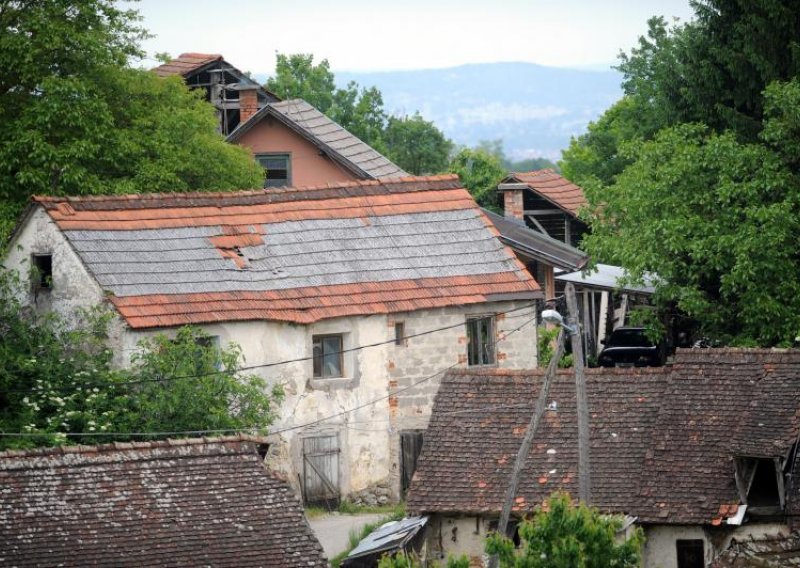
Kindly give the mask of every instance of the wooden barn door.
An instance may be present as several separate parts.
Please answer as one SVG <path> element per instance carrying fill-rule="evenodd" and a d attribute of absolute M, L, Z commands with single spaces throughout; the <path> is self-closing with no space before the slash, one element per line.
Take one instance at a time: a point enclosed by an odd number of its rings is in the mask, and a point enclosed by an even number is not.
<path fill-rule="evenodd" d="M 340 498 L 339 483 L 339 458 L 340 452 L 337 434 L 312 437 L 303 439 L 303 473 L 304 497 L 307 505 L 321 506 L 330 509 L 338 507 Z"/>
<path fill-rule="evenodd" d="M 407 431 L 400 434 L 401 448 L 401 489 L 403 496 L 410 486 L 411 480 L 416 469 L 418 458 L 422 449 L 423 435 L 423 431 Z"/>

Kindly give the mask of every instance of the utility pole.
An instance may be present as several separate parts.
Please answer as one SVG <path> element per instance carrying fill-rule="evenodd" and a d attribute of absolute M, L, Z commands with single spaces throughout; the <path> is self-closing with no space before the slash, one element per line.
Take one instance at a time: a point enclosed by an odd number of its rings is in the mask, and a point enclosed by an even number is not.
<path fill-rule="evenodd" d="M 568 323 L 574 331 L 571 335 L 572 349 L 576 388 L 576 399 L 578 426 L 578 452 L 579 456 L 578 467 L 579 489 L 579 499 L 589 506 L 591 497 L 589 433 L 589 414 L 584 367 L 584 357 L 582 335 L 582 331 L 580 327 L 576 294 L 572 282 L 566 284 L 565 290 L 568 313 Z"/>
<path fill-rule="evenodd" d="M 539 422 L 546 408 L 549 391 L 564 350 L 564 329 L 562 328 L 557 336 L 555 349 L 546 371 L 537 401 L 526 432 L 518 452 L 504 500 L 503 506 L 498 524 L 497 532 L 505 537 L 512 506 L 518 490 L 521 474 L 530 451 Z M 489 568 L 498 568 L 498 555 L 491 555 L 489 563 Z"/>

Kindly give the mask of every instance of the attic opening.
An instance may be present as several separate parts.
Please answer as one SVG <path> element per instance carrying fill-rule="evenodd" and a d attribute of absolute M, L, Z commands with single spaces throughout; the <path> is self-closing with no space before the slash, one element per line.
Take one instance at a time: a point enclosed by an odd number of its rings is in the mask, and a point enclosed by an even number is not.
<path fill-rule="evenodd" d="M 741 501 L 748 506 L 748 514 L 765 516 L 780 515 L 785 506 L 785 488 L 782 462 L 781 458 L 737 457 L 736 462 L 736 481 Z"/>
<path fill-rule="evenodd" d="M 52 289 L 53 266 L 51 253 L 45 253 L 41 254 L 33 254 L 31 262 L 32 270 L 31 282 L 35 290 L 48 290 Z"/>

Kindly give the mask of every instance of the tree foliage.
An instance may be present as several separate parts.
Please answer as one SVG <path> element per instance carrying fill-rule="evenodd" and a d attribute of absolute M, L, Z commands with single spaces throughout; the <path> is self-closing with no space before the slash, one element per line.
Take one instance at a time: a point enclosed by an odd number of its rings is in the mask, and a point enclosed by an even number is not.
<path fill-rule="evenodd" d="M 166 191 L 242 189 L 259 186 L 264 175 L 245 150 L 227 144 L 218 132 L 213 108 L 187 89 L 179 78 L 162 79 L 149 72 L 126 66 L 129 58 L 139 55 L 138 42 L 144 35 L 135 12 L 116 9 L 116 3 L 105 0 L 46 0 L 39 2 L 7 1 L 0 4 L 0 62 L 4 68 L 0 89 L 0 237 L 6 237 L 20 209 L 31 194 L 74 195 Z"/>
<path fill-rule="evenodd" d="M 422 564 L 413 557 L 402 553 L 398 553 L 394 555 L 385 555 L 378 561 L 378 568 L 421 568 Z M 457 557 L 448 557 L 444 568 L 470 568 L 470 563 L 468 557 L 464 555 Z M 431 567 L 436 566 L 440 566 L 441 564 L 428 561 L 426 565 Z"/>
<path fill-rule="evenodd" d="M 462 182 L 479 204 L 484 207 L 491 207 L 496 205 L 497 199 L 496 189 L 498 184 L 506 174 L 506 170 L 497 156 L 479 148 L 475 149 L 463 148 L 454 156 L 449 165 L 448 170 L 452 173 L 458 174 Z"/>
<path fill-rule="evenodd" d="M 241 352 L 237 345 L 217 346 L 201 331 L 195 328 L 181 328 L 173 339 L 161 334 L 140 341 L 130 369 L 118 369 L 112 364 L 113 354 L 107 343 L 111 313 L 100 308 L 80 311 L 68 320 L 53 314 L 40 315 L 19 302 L 23 294 L 17 277 L 4 272 L 0 278 L 0 383 L 0 432 L 25 433 L 24 438 L 0 437 L 0 448 L 57 445 L 68 443 L 93 443 L 130 438 L 124 435 L 102 436 L 103 433 L 202 431 L 207 430 L 265 430 L 274 418 L 274 404 L 280 401 L 282 393 L 279 387 L 270 389 L 260 376 L 240 372 Z M 69 433 L 84 433 L 90 436 L 73 435 Z"/>
<path fill-rule="evenodd" d="M 588 252 L 597 260 L 621 264 L 638 278 L 649 272 L 658 274 L 657 298 L 662 305 L 674 305 L 699 320 L 701 333 L 732 344 L 773 345 L 790 342 L 800 330 L 798 303 L 800 264 L 792 239 L 800 225 L 797 206 L 800 168 L 800 88 L 797 76 L 800 69 L 800 11 L 794 1 L 768 0 L 757 5 L 741 0 L 706 0 L 693 3 L 697 18 L 686 24 L 669 26 L 662 18 L 651 19 L 649 32 L 629 54 L 620 55 L 625 95 L 565 151 L 561 165 L 566 176 L 584 187 L 592 208 L 592 235 L 583 240 Z"/>
<path fill-rule="evenodd" d="M 364 88 L 352 81 L 344 88 L 337 88 L 334 75 L 326 58 L 315 64 L 313 54 L 277 54 L 275 75 L 268 79 L 264 87 L 283 98 L 301 98 L 396 163 L 402 168 L 414 174 L 437 173 L 445 171 L 452 144 L 432 122 L 426 121 L 417 113 L 410 116 L 388 116 L 385 110 L 381 92 L 375 87 Z"/>
<path fill-rule="evenodd" d="M 410 116 L 390 117 L 384 135 L 384 139 L 387 151 L 387 156 L 405 170 L 415 175 L 433 174 L 445 171 L 447 167 L 449 154 L 453 143 L 430 121 L 426 121 L 418 112 Z"/>
<path fill-rule="evenodd" d="M 588 508 L 582 503 L 577 506 L 573 505 L 568 495 L 555 493 L 547 502 L 546 508 L 538 512 L 532 521 L 524 521 L 520 526 L 519 532 L 524 545 L 519 551 L 515 551 L 513 542 L 497 534 L 491 535 L 488 540 L 486 549 L 489 554 L 497 554 L 503 568 L 602 568 L 614 567 L 623 568 L 635 568 L 639 566 L 643 537 L 641 529 L 635 529 L 633 534 L 623 542 L 617 542 L 617 533 L 623 525 L 623 518 L 600 515 L 597 510 Z"/>

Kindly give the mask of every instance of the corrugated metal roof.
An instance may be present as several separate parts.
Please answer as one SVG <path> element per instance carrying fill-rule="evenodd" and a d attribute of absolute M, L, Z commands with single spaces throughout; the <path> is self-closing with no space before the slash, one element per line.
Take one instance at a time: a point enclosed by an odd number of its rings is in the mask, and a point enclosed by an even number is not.
<path fill-rule="evenodd" d="M 618 289 L 624 291 L 645 294 L 653 294 L 655 291 L 655 277 L 651 275 L 645 277 L 645 286 L 634 286 L 627 284 L 623 284 L 627 274 L 624 268 L 616 266 L 603 264 L 598 264 L 592 269 L 556 275 L 555 279 L 564 282 L 572 282 L 579 285 L 614 290 Z"/>
<path fill-rule="evenodd" d="M 144 328 L 230 320 L 270 319 L 303 323 L 346 315 L 396 312 L 489 301 L 490 297 L 509 295 L 531 298 L 540 296 L 539 287 L 511 252 L 496 236 L 497 232 L 454 175 L 400 180 L 346 183 L 338 187 L 273 190 L 219 194 L 170 194 L 89 198 L 37 197 L 101 287 L 113 296 L 112 301 L 132 327 Z"/>
<path fill-rule="evenodd" d="M 241 125 L 228 137 L 228 141 L 235 142 L 245 133 L 266 116 L 273 116 L 294 129 L 310 141 L 327 152 L 359 177 L 376 179 L 407 177 L 409 174 L 364 142 L 333 121 L 308 103 L 299 98 L 285 101 L 269 103 L 245 123 Z"/>
<path fill-rule="evenodd" d="M 387 522 L 363 539 L 359 543 L 348 555 L 341 564 L 347 566 L 350 560 L 362 557 L 394 552 L 400 550 L 424 527 L 428 520 L 428 516 L 407 517 L 397 521 Z"/>

